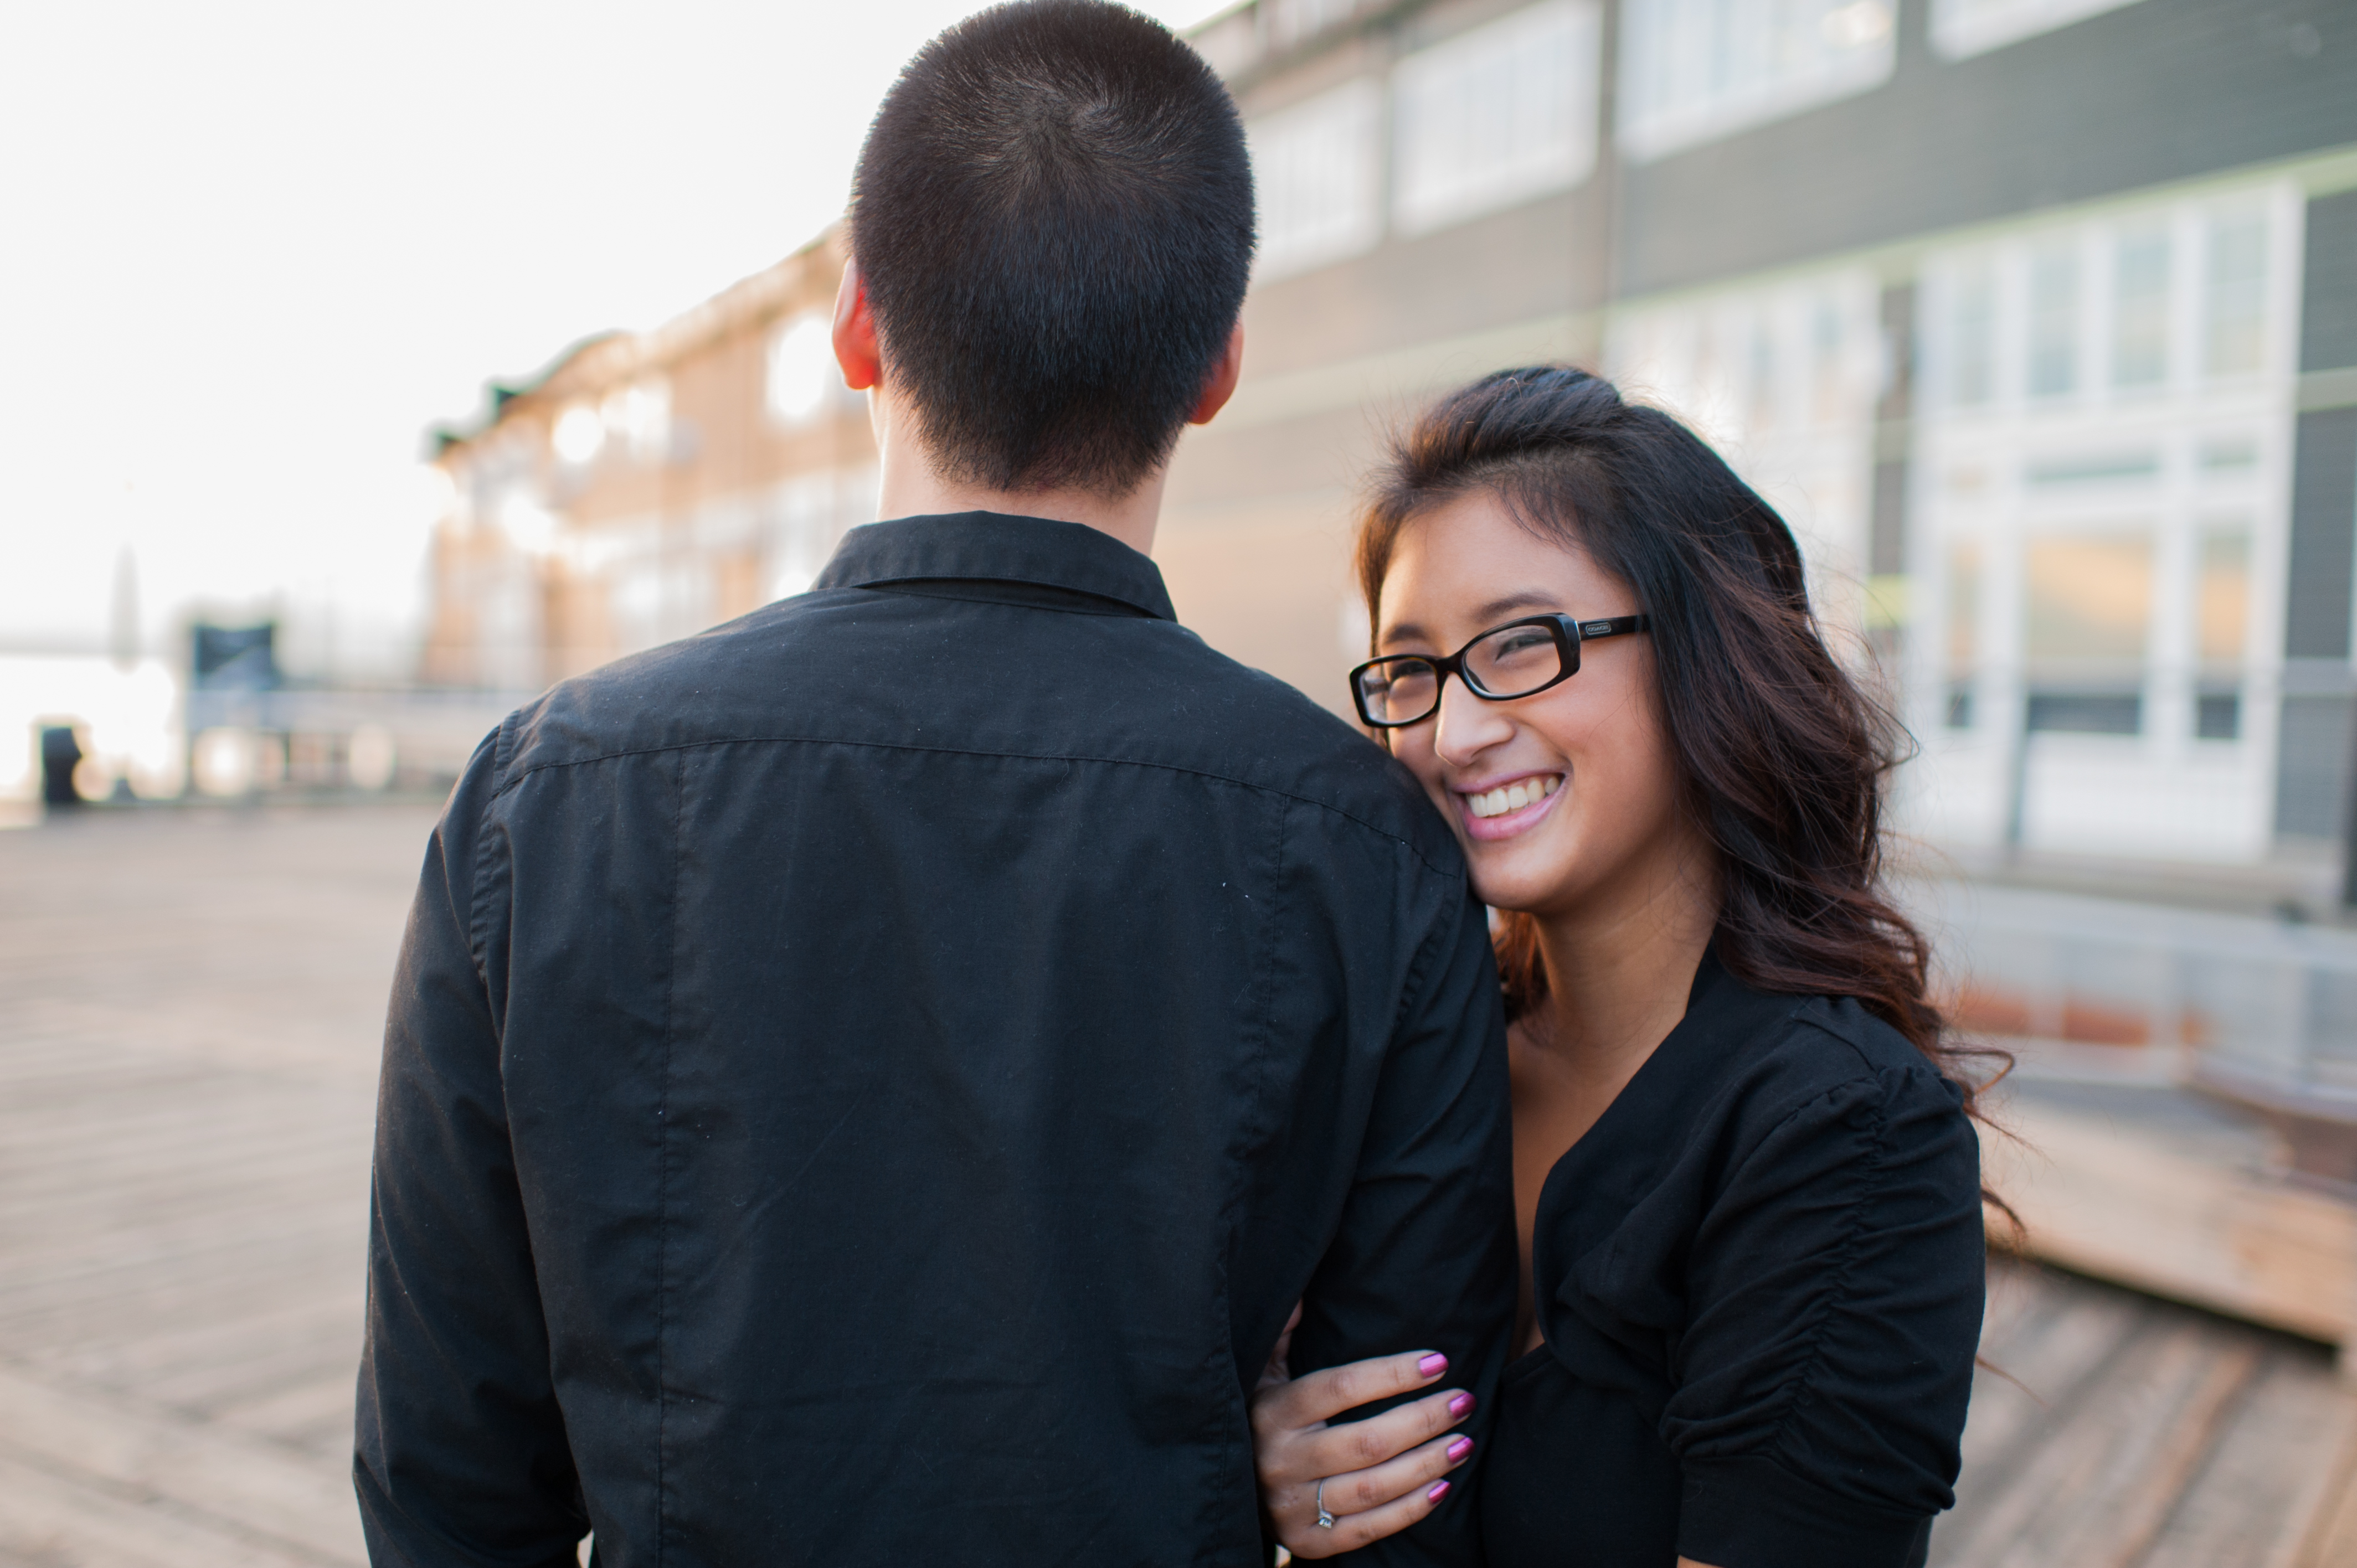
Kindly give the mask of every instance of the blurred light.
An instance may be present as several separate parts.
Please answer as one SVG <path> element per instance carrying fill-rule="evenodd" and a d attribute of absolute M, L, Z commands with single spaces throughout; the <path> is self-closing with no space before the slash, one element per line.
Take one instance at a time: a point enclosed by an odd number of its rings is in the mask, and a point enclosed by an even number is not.
<path fill-rule="evenodd" d="M 670 413 L 670 394 L 667 381 L 655 377 L 608 396 L 601 407 L 601 414 L 608 435 L 627 440 L 634 455 L 642 458 L 661 456 L 668 442 Z"/>
<path fill-rule="evenodd" d="M 531 554 L 545 554 L 554 547 L 559 522 L 554 515 L 526 495 L 518 494 L 509 497 L 500 509 L 500 526 L 516 548 Z"/>
<path fill-rule="evenodd" d="M 194 780 L 199 792 L 214 797 L 230 797 L 245 794 L 256 784 L 256 739 L 249 730 L 216 726 L 199 733 L 192 746 Z"/>
<path fill-rule="evenodd" d="M 105 800 L 111 792 L 113 779 L 94 751 L 88 746 L 89 737 L 86 734 L 77 734 L 77 741 L 84 746 L 85 754 L 72 771 L 71 780 L 74 792 L 85 800 L 95 801 Z"/>
<path fill-rule="evenodd" d="M 1839 48 L 1857 48 L 1878 40 L 1889 31 L 1891 21 L 1890 12 L 1882 0 L 1856 0 L 1853 4 L 1827 12 L 1819 25 L 1826 41 Z"/>
<path fill-rule="evenodd" d="M 768 381 L 769 401 L 773 413 L 783 422 L 799 424 L 818 411 L 839 373 L 833 354 L 829 317 L 814 310 L 799 317 L 775 338 L 770 351 Z"/>
<path fill-rule="evenodd" d="M 556 422 L 553 435 L 553 443 L 559 457 L 569 465 L 579 467 L 594 461 L 603 447 L 606 434 L 604 424 L 595 411 L 585 405 L 576 405 L 565 410 Z"/>
<path fill-rule="evenodd" d="M 437 464 L 421 464 L 416 470 L 415 507 L 425 521 L 431 522 L 447 516 L 457 509 L 459 499 L 458 487 L 451 473 Z"/>
<path fill-rule="evenodd" d="M 108 794 L 119 779 L 143 799 L 176 796 L 184 788 L 178 677 L 164 660 L 148 657 L 126 671 L 107 658 L 73 655 L 0 656 L 0 798 L 28 798 L 38 787 L 34 730 L 42 723 L 70 724 L 81 736 L 89 776 L 99 783 L 81 782 L 84 793 Z"/>
<path fill-rule="evenodd" d="M 351 733 L 347 752 L 347 771 L 351 785 L 362 790 L 379 790 L 387 787 L 393 779 L 397 758 L 393 738 L 383 727 L 373 725 L 363 725 Z"/>

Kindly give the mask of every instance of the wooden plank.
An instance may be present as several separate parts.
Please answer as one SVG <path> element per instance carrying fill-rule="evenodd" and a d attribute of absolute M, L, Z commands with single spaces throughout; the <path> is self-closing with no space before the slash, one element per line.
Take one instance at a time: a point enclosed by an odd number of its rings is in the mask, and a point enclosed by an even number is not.
<path fill-rule="evenodd" d="M 2336 1344 L 2357 1333 L 2357 1206 L 2286 1184 L 2261 1171 L 2237 1168 L 2180 1151 L 2167 1135 L 2017 1097 L 2006 1109 L 2022 1142 L 1986 1140 L 1984 1159 L 1993 1181 L 2028 1222 L 2029 1251 L 2072 1269 Z"/>
<path fill-rule="evenodd" d="M 83 1477 L 30 1466 L 0 1448 L 0 1565 L 27 1568 L 314 1568 L 346 1561 L 284 1551 L 271 1541 L 223 1528 L 221 1520 L 178 1509 L 167 1500 L 102 1487 Z"/>
<path fill-rule="evenodd" d="M 2042 1271 L 2001 1267 L 1992 1271 L 1990 1312 L 1983 1340 L 1984 1367 L 1976 1369 L 1969 1417 L 1962 1445 L 1964 1469 L 1958 1487 L 1963 1508 L 2002 1490 L 2035 1454 L 2038 1435 L 2058 1410 L 2069 1408 L 2113 1355 L 2139 1330 L 2139 1315 L 2134 1300 L 2119 1293 L 2059 1288 Z"/>
<path fill-rule="evenodd" d="M 362 1556 L 349 1481 L 350 1409 L 360 1330 L 369 1137 L 384 994 L 430 811 L 306 812 L 284 819 L 194 811 L 113 816 L 0 841 L 0 1566 L 255 1564 L 267 1568 L 358 1563 Z"/>
<path fill-rule="evenodd" d="M 358 1348 L 356 1332 L 349 1354 L 337 1359 L 332 1368 L 315 1378 L 274 1391 L 264 1397 L 219 1409 L 212 1417 L 225 1426 L 342 1460 L 349 1457 L 353 1447 Z"/>
<path fill-rule="evenodd" d="M 2199 1462 L 2219 1412 L 2248 1376 L 2255 1359 L 2247 1346 L 2221 1346 L 2207 1325 L 2147 1316 L 2127 1340 L 2072 1397 L 2025 1433 L 2007 1484 L 1934 1531 L 1935 1561 L 1959 1568 L 2019 1564 L 2107 1564 L 2150 1533 L 2157 1514 L 2165 1514 L 2169 1487 Z"/>
<path fill-rule="evenodd" d="M 2271 1563 L 2268 1568 L 2349 1568 L 2357 1563 L 2357 1431 L 2342 1445 L 2339 1457 L 2298 1546 L 2279 1563 Z"/>
<path fill-rule="evenodd" d="M 2208 1462 L 2190 1483 L 2137 1568 L 2274 1568 L 2300 1542 L 2304 1524 L 2316 1514 L 2357 1416 L 2357 1398 L 2335 1378 L 2329 1358 L 2309 1346 L 2281 1344 L 2266 1348 L 2265 1367 L 2232 1415 Z"/>
<path fill-rule="evenodd" d="M 310 1458 L 209 1423 L 174 1420 L 124 1402 L 49 1386 L 11 1367 L 0 1366 L 0 1450 L 16 1462 L 91 1490 L 129 1499 L 153 1498 L 169 1502 L 175 1514 L 208 1521 L 211 1529 L 290 1557 L 325 1564 L 362 1561 L 357 1509 L 349 1482 Z"/>

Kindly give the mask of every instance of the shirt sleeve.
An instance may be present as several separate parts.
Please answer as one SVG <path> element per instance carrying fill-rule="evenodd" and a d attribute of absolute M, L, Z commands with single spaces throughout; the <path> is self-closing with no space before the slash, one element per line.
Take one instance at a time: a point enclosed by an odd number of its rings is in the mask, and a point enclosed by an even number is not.
<path fill-rule="evenodd" d="M 1723 1568 L 1900 1568 L 1920 1559 L 1931 1516 L 1950 1506 L 1981 1322 L 1986 1271 L 1976 1140 L 1956 1089 L 1925 1065 L 1868 1072 L 1789 1112 L 1756 1144 L 1729 1152 L 1738 1163 L 1699 1229 L 1688 1266 L 1689 1327 L 1674 1352 L 1674 1384 L 1661 1427 L 1684 1472 L 1679 1552 Z"/>
<path fill-rule="evenodd" d="M 1468 893 L 1449 900 L 1410 974 L 1351 1190 L 1335 1238 L 1312 1279 L 1292 1358 L 1297 1372 L 1421 1348 L 1439 1349 L 1451 1360 L 1446 1386 L 1468 1388 L 1478 1397 L 1474 1415 L 1462 1430 L 1476 1437 L 1477 1462 L 1451 1475 L 1452 1494 L 1419 1525 L 1351 1554 L 1353 1563 L 1412 1564 L 1479 1563 L 1478 1460 L 1511 1343 L 1517 1271 L 1512 1191 L 1511 1117 L 1502 1015 L 1484 910 Z M 1395 1400 L 1351 1412 L 1354 1419 L 1379 1412 Z"/>
<path fill-rule="evenodd" d="M 382 1054 L 373 1162 L 365 1347 L 359 1381 L 354 1470 L 364 1534 L 374 1564 L 573 1564 L 587 1523 L 551 1378 L 548 1344 L 507 1126 L 492 993 L 474 949 L 476 870 L 495 778 L 496 736 L 481 746 L 431 838 L 396 971 Z"/>

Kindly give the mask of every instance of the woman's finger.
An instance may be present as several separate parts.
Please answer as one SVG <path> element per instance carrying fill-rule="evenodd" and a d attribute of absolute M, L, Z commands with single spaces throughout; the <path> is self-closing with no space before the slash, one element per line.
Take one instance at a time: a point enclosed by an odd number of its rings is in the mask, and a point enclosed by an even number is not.
<path fill-rule="evenodd" d="M 1268 1362 L 1262 1374 L 1258 1387 L 1265 1389 L 1279 1385 L 1290 1380 L 1289 1352 L 1292 1337 L 1303 1316 L 1304 1302 L 1297 1300 L 1273 1349 Z"/>
<path fill-rule="evenodd" d="M 1386 1463 L 1461 1423 L 1470 1413 L 1475 1400 L 1469 1391 L 1445 1390 L 1363 1421 L 1297 1430 L 1262 1442 L 1256 1462 L 1265 1487 L 1361 1472 Z"/>
<path fill-rule="evenodd" d="M 1369 1510 L 1338 1516 L 1331 1529 L 1316 1526 L 1313 1517 L 1305 1524 L 1280 1523 L 1280 1541 L 1297 1558 L 1317 1559 L 1350 1552 L 1405 1530 L 1430 1514 L 1447 1498 L 1453 1486 L 1445 1479 L 1437 1479 L 1412 1487 L 1404 1495 Z M 1328 1493 L 1330 1510 L 1333 1488 L 1329 1483 Z"/>
<path fill-rule="evenodd" d="M 1253 1404 L 1255 1429 L 1286 1430 L 1308 1427 L 1370 1402 L 1428 1388 L 1448 1371 L 1448 1358 L 1437 1352 L 1413 1351 L 1358 1361 L 1295 1377 L 1284 1383 L 1269 1386 Z"/>
<path fill-rule="evenodd" d="M 1369 1468 L 1327 1477 L 1323 1485 L 1323 1506 L 1339 1520 L 1377 1511 L 1394 1501 L 1426 1490 L 1466 1462 L 1473 1451 L 1473 1440 L 1461 1434 L 1445 1434 L 1393 1459 Z M 1282 1499 L 1272 1498 L 1270 1515 L 1284 1532 L 1316 1528 L 1318 1499 L 1316 1482 L 1286 1486 Z"/>

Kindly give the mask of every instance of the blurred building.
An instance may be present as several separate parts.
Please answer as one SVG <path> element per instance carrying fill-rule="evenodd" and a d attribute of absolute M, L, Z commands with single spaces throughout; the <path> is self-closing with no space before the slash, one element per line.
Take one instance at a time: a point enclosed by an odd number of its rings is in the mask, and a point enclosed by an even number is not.
<path fill-rule="evenodd" d="M 1214 644 L 1341 709 L 1340 673 L 1367 643 L 1345 564 L 1355 490 L 1389 425 L 1437 389 L 1517 361 L 1597 365 L 1703 429 L 1797 527 L 1830 619 L 1875 649 L 1924 752 L 1907 779 L 1910 823 L 1947 846 L 2247 865 L 2325 865 L 2350 811 L 2357 507 L 2357 11 L 2321 0 L 2255 6 L 2189 0 L 1251 0 L 1195 32 L 1245 111 L 1259 190 L 1264 246 L 1246 314 L 1246 377 L 1228 411 L 1181 443 L 1156 551 L 1183 618 Z M 650 334 L 590 339 L 442 448 L 454 499 L 436 549 L 437 608 L 424 672 L 437 682 L 527 687 L 726 618 L 804 584 L 845 526 L 871 516 L 875 457 L 863 413 L 832 372 L 825 324 L 841 258 L 831 237 Z"/>
<path fill-rule="evenodd" d="M 1784 511 L 1807 542 L 1824 606 L 1878 646 L 1925 752 L 1909 778 L 1912 822 L 1944 843 L 2244 864 L 2342 833 L 2350 786 L 2352 544 L 2357 531 L 2357 12 L 2347 5 L 2098 0 L 1254 0 L 1198 34 L 1246 110 L 1261 195 L 1264 253 L 1247 317 L 1248 381 L 1233 409 L 1184 448 L 1163 537 L 1169 569 L 1204 589 L 1251 553 L 1284 569 L 1236 576 L 1205 628 L 1332 702 L 1339 666 L 1364 644 L 1340 562 L 1351 481 L 1372 450 L 1369 411 L 1392 414 L 1428 390 L 1506 363 L 1557 358 L 1598 366 L 1698 425 Z"/>
<path fill-rule="evenodd" d="M 845 526 L 873 519 L 877 471 L 863 399 L 845 390 L 832 357 L 829 326 L 843 257 L 832 234 L 651 332 L 594 337 L 571 349 L 528 386 L 492 388 L 493 407 L 479 428 L 437 432 L 437 467 L 449 481 L 448 505 L 433 546 L 433 608 L 421 675 L 431 683 L 529 691 L 630 652 L 693 633 L 808 585 Z"/>

